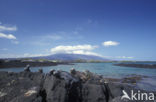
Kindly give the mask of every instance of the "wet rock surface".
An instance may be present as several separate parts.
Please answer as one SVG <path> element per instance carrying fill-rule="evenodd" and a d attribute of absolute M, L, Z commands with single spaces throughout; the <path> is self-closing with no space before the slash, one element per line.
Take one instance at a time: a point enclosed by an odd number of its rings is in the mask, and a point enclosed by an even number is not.
<path fill-rule="evenodd" d="M 129 94 L 131 90 L 138 91 L 131 86 L 126 84 L 120 83 L 117 82 L 119 81 L 112 82 L 107 80 L 101 76 L 90 72 L 88 71 L 83 72 L 77 71 L 74 69 L 71 70 L 70 73 L 63 71 L 57 71 L 53 70 L 46 74 L 42 73 L 42 71 L 36 72 L 31 72 L 30 69 L 19 73 L 9 72 L 0 72 L 0 102 L 135 102 L 135 101 L 127 100 L 121 100 L 121 96 L 123 95 L 123 90 L 124 90 Z M 136 101 L 137 102 L 144 102 L 142 101 Z M 146 102 L 151 102 L 149 101 L 144 101 Z"/>

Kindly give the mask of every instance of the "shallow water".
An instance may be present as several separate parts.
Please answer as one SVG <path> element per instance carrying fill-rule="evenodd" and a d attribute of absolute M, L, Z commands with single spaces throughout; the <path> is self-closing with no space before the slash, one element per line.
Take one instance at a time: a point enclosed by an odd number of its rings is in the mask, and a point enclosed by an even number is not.
<path fill-rule="evenodd" d="M 156 69 L 139 68 L 129 67 L 124 67 L 112 65 L 115 63 L 74 63 L 74 65 L 59 65 L 55 66 L 39 67 L 31 67 L 31 69 L 33 72 L 38 71 L 39 68 L 42 68 L 45 73 L 49 72 L 52 69 L 68 71 L 72 68 L 76 68 L 75 69 L 80 71 L 89 70 L 92 72 L 103 75 L 106 77 L 110 77 L 119 78 L 125 77 L 125 76 L 134 74 L 138 75 L 151 76 L 156 76 Z M 6 68 L 4 69 L 0 69 L 0 71 L 8 71 L 19 72 L 24 70 L 24 68 Z"/>
<path fill-rule="evenodd" d="M 146 78 L 137 84 L 137 87 L 139 87 L 143 89 L 154 90 L 156 90 L 156 69 L 139 68 L 129 67 L 123 67 L 112 65 L 115 63 L 74 63 L 74 65 L 61 65 L 55 66 L 39 67 L 33 67 L 32 66 L 31 71 L 35 72 L 38 71 L 39 68 L 42 68 L 45 73 L 49 72 L 52 69 L 67 71 L 68 71 L 72 68 L 76 68 L 75 69 L 80 71 L 89 70 L 94 73 L 96 73 L 104 76 L 105 77 L 117 78 L 121 78 L 132 75 L 139 75 L 148 76 L 148 78 Z M 0 71 L 8 71 L 19 72 L 24 70 L 24 68 L 6 68 L 4 69 L 0 69 Z M 150 64 L 149 62 L 148 64 Z"/>

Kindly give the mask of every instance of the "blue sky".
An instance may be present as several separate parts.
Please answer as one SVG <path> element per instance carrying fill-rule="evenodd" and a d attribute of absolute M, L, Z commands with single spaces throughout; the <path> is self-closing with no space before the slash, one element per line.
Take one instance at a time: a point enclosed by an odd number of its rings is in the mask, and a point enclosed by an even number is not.
<path fill-rule="evenodd" d="M 112 59 L 129 60 L 156 60 L 156 5 L 156 0 L 0 0 L 0 58 L 9 57 L 26 57 L 33 56 L 46 55 L 58 53 L 67 53 L 88 54 L 102 56 Z"/>

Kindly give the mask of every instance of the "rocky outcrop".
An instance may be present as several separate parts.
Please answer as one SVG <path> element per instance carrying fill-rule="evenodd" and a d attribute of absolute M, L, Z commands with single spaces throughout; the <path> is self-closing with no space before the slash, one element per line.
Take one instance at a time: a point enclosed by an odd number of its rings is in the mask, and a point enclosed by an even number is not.
<path fill-rule="evenodd" d="M 125 102 L 125 100 L 121 100 L 121 96 L 123 95 L 123 90 L 124 90 L 128 93 L 130 93 L 130 89 L 131 90 L 137 91 L 133 87 L 125 84 L 108 82 L 101 76 L 96 74 L 94 74 L 88 71 L 82 72 L 77 71 L 73 69 L 72 69 L 70 73 L 63 71 L 58 71 L 52 70 L 48 73 L 46 74 L 42 73 L 42 69 L 39 70 L 39 72 L 32 72 L 29 70 L 27 65 L 27 71 L 25 68 L 25 71 L 19 73 L 9 72 L 0 72 L 0 102 Z M 131 102 L 130 100 L 126 100 L 126 102 Z"/>
<path fill-rule="evenodd" d="M 42 60 L 32 59 L 28 60 L 27 58 L 27 60 L 21 59 L 9 59 L 11 60 L 7 59 L 9 60 L 5 59 L 0 59 L 0 68 L 14 68 L 12 67 L 17 68 L 25 67 L 27 65 L 32 65 L 30 66 L 35 67 L 50 66 L 54 66 L 62 64 L 60 65 L 64 64 L 62 65 L 73 65 L 71 63 L 65 62 L 53 62 L 49 60 L 44 60 L 40 59 Z"/>

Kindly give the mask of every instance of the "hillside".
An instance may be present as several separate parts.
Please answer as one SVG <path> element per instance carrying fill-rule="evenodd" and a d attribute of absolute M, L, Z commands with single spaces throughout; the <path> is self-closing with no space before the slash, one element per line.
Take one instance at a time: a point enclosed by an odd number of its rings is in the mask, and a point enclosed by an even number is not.
<path fill-rule="evenodd" d="M 99 61 L 111 61 L 108 59 L 106 59 L 102 57 L 90 55 L 75 54 L 55 54 L 51 55 L 42 57 L 35 57 L 37 58 L 41 58 L 50 60 L 54 60 L 69 61 L 84 60 L 88 61 L 92 60 Z"/>

